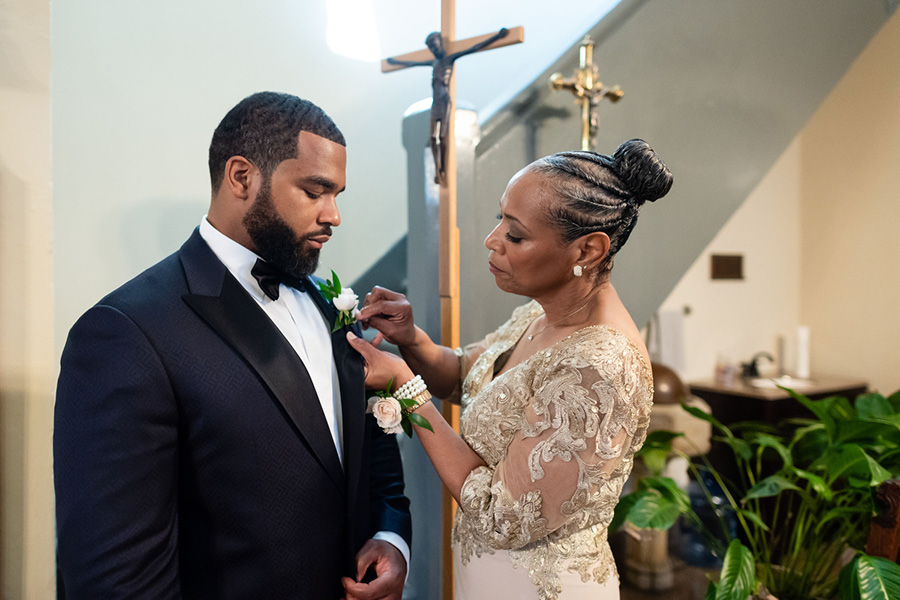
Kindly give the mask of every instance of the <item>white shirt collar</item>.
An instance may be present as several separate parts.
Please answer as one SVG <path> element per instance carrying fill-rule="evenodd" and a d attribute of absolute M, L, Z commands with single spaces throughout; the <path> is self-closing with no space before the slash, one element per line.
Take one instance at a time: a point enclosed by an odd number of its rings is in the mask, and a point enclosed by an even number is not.
<path fill-rule="evenodd" d="M 199 232 L 201 236 L 213 252 L 245 289 L 258 300 L 265 302 L 270 300 L 264 293 L 251 273 L 252 268 L 259 257 L 252 251 L 227 236 L 215 228 L 205 214 L 199 226 Z"/>

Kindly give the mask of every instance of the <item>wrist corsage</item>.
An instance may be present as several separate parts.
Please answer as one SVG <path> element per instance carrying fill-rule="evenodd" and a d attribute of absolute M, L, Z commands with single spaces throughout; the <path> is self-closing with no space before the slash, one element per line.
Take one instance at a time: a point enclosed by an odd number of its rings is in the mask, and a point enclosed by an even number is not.
<path fill-rule="evenodd" d="M 338 311 L 338 315 L 333 326 L 332 333 L 343 327 L 354 323 L 359 312 L 358 305 L 358 297 L 350 287 L 342 288 L 340 281 L 336 273 L 332 269 L 332 279 L 324 282 L 319 282 L 318 286 L 325 299 L 333 303 L 333 304 Z"/>
<path fill-rule="evenodd" d="M 392 379 L 385 390 L 376 392 L 376 396 L 369 398 L 368 403 L 367 413 L 374 414 L 377 423 L 387 434 L 397 434 L 403 432 L 411 438 L 413 434 L 412 425 L 416 425 L 433 432 L 433 429 L 427 419 L 415 413 L 416 409 L 432 398 L 421 376 L 417 375 L 391 394 Z"/>

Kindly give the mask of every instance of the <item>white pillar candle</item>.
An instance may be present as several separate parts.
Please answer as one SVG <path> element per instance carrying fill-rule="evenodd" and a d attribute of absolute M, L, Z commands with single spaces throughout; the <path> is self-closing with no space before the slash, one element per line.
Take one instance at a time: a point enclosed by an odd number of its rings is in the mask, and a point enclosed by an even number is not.
<path fill-rule="evenodd" d="M 806 379 L 810 378 L 810 330 L 808 326 L 798 326 L 797 333 L 797 361 L 795 374 L 797 378 Z"/>

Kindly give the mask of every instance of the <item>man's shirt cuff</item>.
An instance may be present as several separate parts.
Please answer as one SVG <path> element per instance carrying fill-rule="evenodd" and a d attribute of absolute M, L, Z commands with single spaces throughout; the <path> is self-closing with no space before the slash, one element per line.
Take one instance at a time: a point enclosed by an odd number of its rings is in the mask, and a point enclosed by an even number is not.
<path fill-rule="evenodd" d="M 405 582 L 408 580 L 410 569 L 410 550 L 409 546 L 403 538 L 397 533 L 389 531 L 378 531 L 372 538 L 385 541 L 395 546 L 402 554 L 406 562 L 407 568 Z"/>

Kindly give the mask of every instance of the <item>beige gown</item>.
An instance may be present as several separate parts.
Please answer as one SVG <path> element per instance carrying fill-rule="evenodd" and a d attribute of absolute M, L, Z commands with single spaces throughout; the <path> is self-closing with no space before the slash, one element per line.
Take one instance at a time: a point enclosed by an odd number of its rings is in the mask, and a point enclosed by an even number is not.
<path fill-rule="evenodd" d="M 607 540 L 607 530 L 622 488 L 632 468 L 634 454 L 645 440 L 653 394 L 652 374 L 640 352 L 624 334 L 604 326 L 587 326 L 494 378 L 501 365 L 530 323 L 543 312 L 539 304 L 532 302 L 516 309 L 510 320 L 481 342 L 457 351 L 464 379 L 461 390 L 461 435 L 488 465 L 474 470 L 464 482 L 453 531 L 456 600 L 614 600 L 619 597 L 617 572 Z"/>

